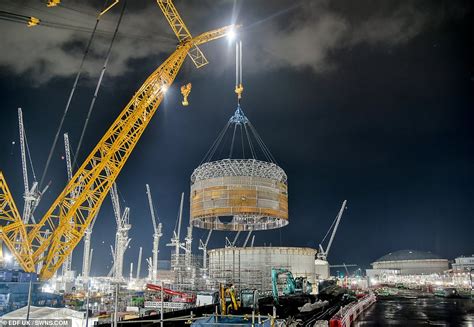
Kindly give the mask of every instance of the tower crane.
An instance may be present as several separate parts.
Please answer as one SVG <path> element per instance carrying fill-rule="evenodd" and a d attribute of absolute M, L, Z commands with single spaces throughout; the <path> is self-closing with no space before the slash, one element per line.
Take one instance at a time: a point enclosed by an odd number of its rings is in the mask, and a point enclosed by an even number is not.
<path fill-rule="evenodd" d="M 20 141 L 21 158 L 24 188 L 24 198 L 23 219 L 23 223 L 26 224 L 32 223 L 36 223 L 33 214 L 40 201 L 42 195 L 46 191 L 49 186 L 49 184 L 40 192 L 38 189 L 38 182 L 36 181 L 36 177 L 33 169 L 33 183 L 30 189 L 29 182 L 26 151 L 27 147 L 26 140 L 26 132 L 24 127 L 22 109 L 18 108 L 19 133 Z"/>
<path fill-rule="evenodd" d="M 180 234 L 182 217 L 184 198 L 184 191 L 181 195 L 180 208 L 179 207 L 178 222 L 177 227 L 178 228 L 173 231 L 173 236 L 170 243 L 166 244 L 166 246 L 174 247 L 175 249 L 175 255 L 174 266 L 175 270 L 178 267 L 179 261 L 180 248 L 184 248 L 184 244 L 180 242 Z"/>
<path fill-rule="evenodd" d="M 226 247 L 235 247 L 236 245 L 237 240 L 240 235 L 241 231 L 239 229 L 236 234 L 233 240 L 234 241 L 230 241 L 228 237 L 226 237 Z"/>
<path fill-rule="evenodd" d="M 153 244 L 152 255 L 153 253 L 152 262 L 152 282 L 156 282 L 158 266 L 159 242 L 162 235 L 162 223 L 158 223 L 155 216 L 155 212 L 152 199 L 151 192 L 150 188 L 148 184 L 146 184 L 146 188 L 148 199 L 149 206 L 152 220 L 154 233 L 153 236 Z M 138 271 L 137 272 L 138 274 L 140 267 L 137 267 Z M 139 277 L 137 275 L 137 280 Z"/>
<path fill-rule="evenodd" d="M 91 236 L 94 224 L 95 224 L 96 218 L 94 218 L 90 226 L 86 229 L 84 239 L 83 261 L 82 262 L 82 276 L 83 278 L 86 283 L 89 277 L 91 261 L 92 261 L 92 253 L 93 249 L 91 249 Z"/>
<path fill-rule="evenodd" d="M 200 238 L 199 245 L 198 249 L 203 251 L 203 269 L 206 270 L 207 268 L 207 249 L 208 243 L 212 234 L 213 230 L 211 229 L 208 234 L 206 239 L 204 243 Z"/>
<path fill-rule="evenodd" d="M 69 138 L 67 133 L 64 133 L 63 138 L 64 136 L 65 155 L 68 181 L 72 180 L 72 168 L 70 150 Z M 73 252 L 71 251 L 69 255 L 64 261 L 62 268 L 62 272 L 64 277 L 67 276 L 69 271 L 71 271 L 72 261 L 72 256 Z M 73 199 L 75 198 L 75 194 L 77 190 L 73 190 L 71 193 L 71 198 Z"/>
<path fill-rule="evenodd" d="M 142 261 L 142 247 L 139 248 L 139 253 L 137 266 L 136 279 L 139 280 L 140 276 L 141 267 Z"/>
<path fill-rule="evenodd" d="M 334 221 L 323 240 L 321 243 L 322 243 L 327 236 L 331 230 L 332 227 L 334 226 L 330 239 L 326 248 L 327 249 L 323 249 L 322 244 L 319 244 L 319 246 L 320 252 L 317 254 L 317 258 L 322 260 L 327 261 L 327 257 L 332 244 L 339 225 L 341 219 L 344 211 L 346 208 L 347 200 L 344 200 L 340 209 Z"/>
<path fill-rule="evenodd" d="M 249 240 L 252 233 L 252 231 L 251 229 L 248 233 L 246 238 L 242 247 L 245 248 L 246 248 L 247 245 Z"/>
<path fill-rule="evenodd" d="M 114 260 L 114 278 L 117 280 L 123 280 L 123 263 L 124 255 L 130 241 L 128 233 L 131 228 L 129 221 L 129 216 L 130 208 L 126 206 L 123 212 L 121 211 L 118 192 L 116 183 L 114 183 L 110 191 L 113 209 L 117 225 L 116 235 L 115 239 Z"/>
<path fill-rule="evenodd" d="M 197 67 L 202 67 L 207 61 L 198 46 L 227 35 L 238 26 L 230 25 L 192 37 L 171 0 L 158 0 L 159 5 L 179 40 L 179 46 L 146 80 L 94 148 L 38 223 L 31 225 L 25 225 L 14 202 L 2 172 L 0 174 L 0 237 L 25 271 L 34 273 L 35 265 L 41 261 L 40 279 L 45 280 L 51 278 L 82 238 L 112 186 L 121 171 L 162 100 L 167 89 L 171 86 L 188 54 Z M 74 189 L 80 189 L 74 200 L 70 195 Z"/>

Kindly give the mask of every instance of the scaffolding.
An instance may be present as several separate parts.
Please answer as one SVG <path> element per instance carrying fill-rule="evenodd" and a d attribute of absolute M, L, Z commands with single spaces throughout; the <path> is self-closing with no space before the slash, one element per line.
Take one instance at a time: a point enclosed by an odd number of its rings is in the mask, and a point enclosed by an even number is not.
<path fill-rule="evenodd" d="M 214 249 L 209 251 L 209 277 L 217 283 L 229 283 L 234 285 L 239 289 L 257 289 L 262 292 L 271 291 L 272 282 L 271 275 L 272 268 L 280 268 L 287 269 L 292 272 L 295 277 L 306 277 L 311 282 L 315 282 L 315 274 L 314 259 L 316 254 L 316 250 L 308 248 L 276 247 L 257 247 L 253 248 L 227 247 L 229 248 Z"/>

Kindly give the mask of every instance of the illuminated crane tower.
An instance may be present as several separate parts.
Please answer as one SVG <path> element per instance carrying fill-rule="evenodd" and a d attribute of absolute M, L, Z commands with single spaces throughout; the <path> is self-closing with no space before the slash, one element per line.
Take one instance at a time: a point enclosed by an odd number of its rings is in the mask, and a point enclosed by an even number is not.
<path fill-rule="evenodd" d="M 33 225 L 25 225 L 12 197 L 2 172 L 0 174 L 0 237 L 25 271 L 33 273 L 37 264 L 41 266 L 40 276 L 43 281 L 51 278 L 81 240 L 111 188 L 164 97 L 166 92 L 174 81 L 188 53 L 197 67 L 205 65 L 207 61 L 197 46 L 228 35 L 237 27 L 232 25 L 204 33 L 196 37 L 192 37 L 178 13 L 171 0 L 158 0 L 159 5 L 178 38 L 179 44 L 177 48 L 146 80 L 134 94 L 130 101 L 109 128 L 38 223 Z M 71 191 L 79 189 L 76 199 L 70 198 Z"/>
<path fill-rule="evenodd" d="M 149 206 L 152 220 L 154 233 L 153 236 L 153 247 L 152 251 L 153 255 L 152 260 L 152 269 L 151 274 L 152 276 L 151 280 L 156 283 L 157 278 L 158 264 L 159 244 L 160 238 L 162 235 L 162 224 L 157 222 L 155 215 L 155 212 L 152 199 L 151 192 L 150 188 L 148 184 L 146 184 L 146 188 L 148 199 Z M 137 280 L 139 277 L 138 275 L 140 270 L 140 262 L 137 268 Z M 141 251 L 140 253 L 140 259 L 141 257 Z"/>
<path fill-rule="evenodd" d="M 131 228 L 129 221 L 129 216 L 130 208 L 126 207 L 122 214 L 120 206 L 118 193 L 116 184 L 114 183 L 112 187 L 110 192 L 114 214 L 116 219 L 117 227 L 115 240 L 114 257 L 114 270 L 113 275 L 115 280 L 123 280 L 123 263 L 124 255 L 130 241 L 128 237 L 128 233 Z"/>

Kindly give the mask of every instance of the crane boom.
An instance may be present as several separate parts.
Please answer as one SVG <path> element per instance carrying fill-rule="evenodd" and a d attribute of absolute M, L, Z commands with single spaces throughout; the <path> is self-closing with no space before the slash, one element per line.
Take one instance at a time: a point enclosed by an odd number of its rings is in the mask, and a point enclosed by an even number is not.
<path fill-rule="evenodd" d="M 157 231 L 157 227 L 153 204 L 151 195 L 151 191 L 149 185 L 150 184 L 146 184 L 146 188 L 148 201 L 149 206 L 152 220 L 154 232 L 155 234 Z"/>
<path fill-rule="evenodd" d="M 322 242 L 324 242 L 324 240 L 329 233 L 329 232 L 334 224 L 334 226 L 333 231 L 332 231 L 330 239 L 327 246 L 325 251 L 321 244 L 319 244 L 319 247 L 320 251 L 317 255 L 318 258 L 323 260 L 327 260 L 327 258 L 329 251 L 331 247 L 341 219 L 344 211 L 346 208 L 347 200 L 344 200 L 340 209 L 333 223 L 329 229 L 327 233 Z"/>
<path fill-rule="evenodd" d="M 326 257 L 331 247 L 336 233 L 341 219 L 344 211 L 346 207 L 347 201 L 348 200 L 344 200 L 337 217 L 336 223 L 335 225 L 332 233 L 327 247 L 325 253 L 326 251 Z"/>
<path fill-rule="evenodd" d="M 193 47 L 223 37 L 236 27 L 232 25 L 204 33 L 196 37 L 183 40 L 178 47 L 146 80 L 82 164 L 49 209 L 36 225 L 25 225 L 22 221 L 4 179 L 0 174 L 0 237 L 26 272 L 33 272 L 37 263 L 42 267 L 40 273 L 41 279 L 46 280 L 52 277 L 79 242 L 96 214 L 99 208 L 162 100 L 166 91 L 174 81 L 187 55 Z M 74 190 L 78 190 L 75 197 L 70 196 Z"/>

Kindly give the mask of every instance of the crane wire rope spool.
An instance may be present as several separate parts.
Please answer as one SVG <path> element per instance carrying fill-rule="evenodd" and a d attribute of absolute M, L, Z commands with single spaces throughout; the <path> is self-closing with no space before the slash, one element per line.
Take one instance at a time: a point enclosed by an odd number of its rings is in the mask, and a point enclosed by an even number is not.
<path fill-rule="evenodd" d="M 243 112 L 241 105 L 243 92 L 242 69 L 242 43 L 238 42 L 236 46 L 236 81 L 234 90 L 237 95 L 237 108 L 208 150 L 200 164 L 191 175 L 191 222 L 193 226 L 208 229 L 231 231 L 248 231 L 265 230 L 283 227 L 288 224 L 288 199 L 287 176 L 283 169 L 278 166 L 275 159 L 250 121 Z"/>

